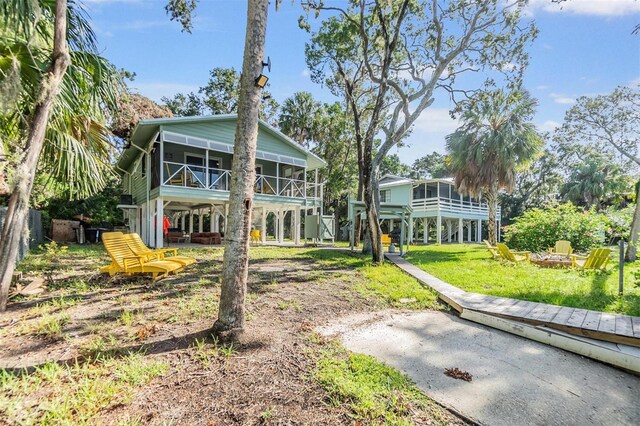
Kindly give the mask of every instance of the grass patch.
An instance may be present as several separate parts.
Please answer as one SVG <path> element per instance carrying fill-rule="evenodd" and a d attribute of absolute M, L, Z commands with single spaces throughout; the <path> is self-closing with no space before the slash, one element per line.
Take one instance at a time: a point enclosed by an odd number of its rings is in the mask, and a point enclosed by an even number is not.
<path fill-rule="evenodd" d="M 493 260 L 487 250 L 480 245 L 466 244 L 454 244 L 450 245 L 412 247 L 404 258 L 429 273 L 455 286 L 467 291 L 491 295 L 571 307 L 640 316 L 640 287 L 634 284 L 634 273 L 640 270 L 640 262 L 625 265 L 625 292 L 623 296 L 618 296 L 618 266 L 612 260 L 606 272 L 586 272 L 568 269 L 544 269 L 528 263 L 512 264 Z M 617 253 L 613 253 L 611 259 L 617 259 Z"/>
<path fill-rule="evenodd" d="M 330 404 L 336 406 L 347 406 L 353 418 L 369 424 L 408 425 L 414 424 L 413 417 L 417 410 L 424 411 L 434 406 L 431 400 L 427 397 L 403 374 L 370 356 L 348 352 L 336 343 L 331 343 L 317 353 L 316 366 L 313 376 L 328 393 Z M 447 421 L 438 415 L 438 410 L 430 410 L 434 421 L 443 424 Z"/>
<path fill-rule="evenodd" d="M 143 359 L 143 354 L 131 353 L 121 358 L 106 358 L 93 363 L 77 364 L 64 366 L 51 362 L 38 367 L 31 374 L 24 370 L 16 373 L 0 369 L 0 412 L 7 418 L 12 419 L 19 424 L 70 424 L 79 425 L 91 423 L 101 410 L 117 404 L 127 404 L 135 395 L 135 387 L 146 383 L 155 377 L 165 374 L 168 368 L 167 363 Z"/>

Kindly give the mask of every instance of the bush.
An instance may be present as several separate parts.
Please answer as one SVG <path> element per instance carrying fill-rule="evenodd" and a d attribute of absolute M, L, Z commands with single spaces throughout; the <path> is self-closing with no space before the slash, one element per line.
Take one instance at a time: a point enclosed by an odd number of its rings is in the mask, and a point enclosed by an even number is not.
<path fill-rule="evenodd" d="M 635 208 L 635 204 L 631 204 L 626 207 L 621 209 L 617 209 L 614 207 L 608 207 L 604 213 L 607 221 L 606 234 L 607 243 L 611 245 L 616 244 L 620 239 L 628 241 L 633 214 Z"/>
<path fill-rule="evenodd" d="M 576 252 L 585 252 L 595 247 L 602 246 L 605 242 L 605 232 L 610 223 L 604 215 L 597 213 L 593 210 L 583 211 L 570 203 L 556 205 L 551 205 L 543 209 L 537 208 L 526 211 L 523 215 L 515 219 L 513 224 L 507 227 L 504 236 L 505 241 L 512 249 L 536 252 L 546 251 L 549 247 L 553 247 L 558 240 L 569 240 Z"/>

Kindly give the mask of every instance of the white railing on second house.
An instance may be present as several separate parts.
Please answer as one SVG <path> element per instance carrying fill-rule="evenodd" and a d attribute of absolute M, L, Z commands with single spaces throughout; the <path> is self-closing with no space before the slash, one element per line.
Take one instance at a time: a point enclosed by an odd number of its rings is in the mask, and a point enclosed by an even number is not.
<path fill-rule="evenodd" d="M 211 168 L 164 161 L 162 185 L 167 186 L 225 191 L 229 191 L 231 174 L 230 170 Z M 259 194 L 298 198 L 322 198 L 322 184 L 307 183 L 305 180 L 279 177 L 257 174 L 255 182 L 254 192 Z"/>
<path fill-rule="evenodd" d="M 437 211 L 455 213 L 471 213 L 475 214 L 488 215 L 488 207 L 486 203 L 483 203 L 471 201 L 465 201 L 457 199 L 440 198 L 436 197 L 430 197 L 432 198 L 416 199 L 412 200 L 412 207 L 414 211 Z M 499 217 L 501 213 L 501 208 L 498 206 L 497 213 Z"/>

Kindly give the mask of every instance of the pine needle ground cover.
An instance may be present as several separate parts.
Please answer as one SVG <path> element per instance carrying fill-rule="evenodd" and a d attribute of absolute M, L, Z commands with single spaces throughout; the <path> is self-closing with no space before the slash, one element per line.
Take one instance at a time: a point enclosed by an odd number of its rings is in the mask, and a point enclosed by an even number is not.
<path fill-rule="evenodd" d="M 440 279 L 466 291 L 490 295 L 571 307 L 640 316 L 640 287 L 637 282 L 640 271 L 640 261 L 625 264 L 625 284 L 623 296 L 618 296 L 618 251 L 614 252 L 605 272 L 541 268 L 526 262 L 515 264 L 493 260 L 490 254 L 484 246 L 473 244 L 449 244 L 411 247 L 405 259 Z"/>

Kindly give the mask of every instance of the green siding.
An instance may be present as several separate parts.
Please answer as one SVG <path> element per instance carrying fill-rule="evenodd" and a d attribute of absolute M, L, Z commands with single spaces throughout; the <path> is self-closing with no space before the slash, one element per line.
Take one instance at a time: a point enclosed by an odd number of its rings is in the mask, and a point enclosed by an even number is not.
<path fill-rule="evenodd" d="M 408 184 L 404 185 L 400 185 L 394 186 L 387 188 L 381 188 L 384 190 L 388 190 L 389 197 L 388 197 L 386 202 L 396 204 L 411 205 L 412 189 L 412 184 Z"/>
<path fill-rule="evenodd" d="M 161 128 L 165 131 L 177 133 L 232 145 L 234 144 L 235 127 L 235 118 L 223 121 L 192 123 L 179 123 L 163 124 Z M 261 126 L 260 126 L 258 135 L 257 150 L 288 156 L 299 159 L 306 159 L 306 154 L 296 149 L 289 144 L 283 141 Z"/>

